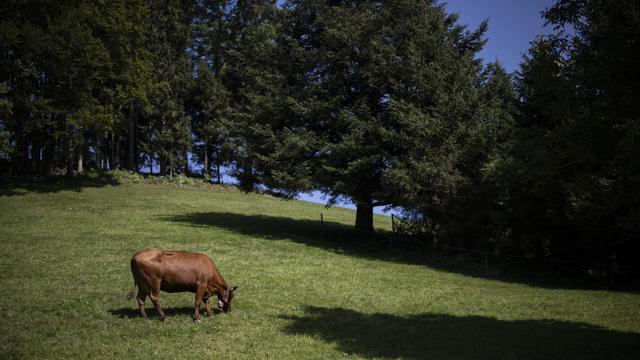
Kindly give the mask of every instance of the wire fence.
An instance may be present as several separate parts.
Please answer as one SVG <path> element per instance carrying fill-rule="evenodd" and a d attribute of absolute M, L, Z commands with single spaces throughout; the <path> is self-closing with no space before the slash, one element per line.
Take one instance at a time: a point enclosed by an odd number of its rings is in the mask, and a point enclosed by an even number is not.
<path fill-rule="evenodd" d="M 483 264 L 487 270 L 494 266 L 508 264 L 524 268 L 536 268 L 548 271 L 586 275 L 591 278 L 610 282 L 611 286 L 620 279 L 632 279 L 631 281 L 640 285 L 640 266 L 636 264 L 620 263 L 615 258 L 608 262 L 600 260 L 580 259 L 566 259 L 549 257 L 531 256 L 478 249 L 472 249 L 450 245 L 445 242 L 438 241 L 429 224 L 404 219 L 396 215 L 391 215 L 391 235 L 378 234 L 373 238 L 381 244 L 386 241 L 386 248 L 391 251 L 410 251 L 425 256 L 425 261 L 431 255 L 441 254 L 446 256 L 461 254 L 472 261 Z M 345 235 L 343 229 L 335 228 L 335 223 L 328 221 L 324 214 L 320 213 L 320 227 L 317 235 L 323 238 L 330 236 L 335 239 L 337 235 Z"/>
<path fill-rule="evenodd" d="M 549 264 L 558 265 L 577 273 L 588 273 L 592 276 L 612 278 L 624 275 L 636 274 L 638 270 L 637 264 L 621 264 L 614 258 L 608 262 L 589 260 L 567 259 L 548 257 L 537 257 L 518 254 L 513 254 L 477 249 L 471 249 L 453 246 L 445 243 L 439 243 L 430 231 L 428 224 L 415 222 L 392 215 L 392 237 L 390 241 L 390 248 L 397 247 L 407 247 L 417 250 L 447 253 L 454 252 L 474 256 L 484 262 L 485 267 L 489 269 L 489 262 L 517 262 L 523 264 L 535 263 L 544 265 Z"/>

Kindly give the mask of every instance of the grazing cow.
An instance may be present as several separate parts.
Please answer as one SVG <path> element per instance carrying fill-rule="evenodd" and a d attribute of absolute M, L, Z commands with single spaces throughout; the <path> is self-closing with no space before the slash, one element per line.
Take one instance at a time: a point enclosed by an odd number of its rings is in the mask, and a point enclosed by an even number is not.
<path fill-rule="evenodd" d="M 188 291 L 195 293 L 195 302 L 194 319 L 199 322 L 200 318 L 199 310 L 202 299 L 204 301 L 208 317 L 213 314 L 210 304 L 210 298 L 215 294 L 218 299 L 218 306 L 225 312 L 230 311 L 233 293 L 238 286 L 230 287 L 226 282 L 212 261 L 206 255 L 197 253 L 178 251 L 145 250 L 135 253 L 130 262 L 134 282 L 134 286 L 127 296 L 131 300 L 136 294 L 141 316 L 148 320 L 144 309 L 146 296 L 149 296 L 160 316 L 160 320 L 164 320 L 166 316 L 160 306 L 159 300 L 160 290 L 171 293 Z"/>

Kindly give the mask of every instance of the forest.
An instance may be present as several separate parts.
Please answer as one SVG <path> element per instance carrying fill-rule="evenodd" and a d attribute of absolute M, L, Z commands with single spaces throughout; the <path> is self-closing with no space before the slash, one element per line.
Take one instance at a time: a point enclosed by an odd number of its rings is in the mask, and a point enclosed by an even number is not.
<path fill-rule="evenodd" d="M 228 168 L 246 193 L 260 187 L 289 200 L 314 189 L 328 194 L 328 205 L 346 200 L 357 204 L 355 229 L 361 233 L 373 233 L 373 207 L 401 208 L 405 219 L 421 224 L 424 241 L 443 246 L 519 256 L 532 260 L 559 259 L 581 263 L 640 264 L 640 1 L 558 0 L 541 14 L 554 32 L 534 39 L 517 72 L 509 73 L 497 62 L 486 63 L 477 56 L 485 43 L 488 21 L 471 30 L 436 0 L 287 0 L 130 0 L 88 1 L 5 0 L 0 3 L 0 177 L 73 175 L 122 169 L 162 176 L 184 174 L 221 182 L 221 168 Z"/>

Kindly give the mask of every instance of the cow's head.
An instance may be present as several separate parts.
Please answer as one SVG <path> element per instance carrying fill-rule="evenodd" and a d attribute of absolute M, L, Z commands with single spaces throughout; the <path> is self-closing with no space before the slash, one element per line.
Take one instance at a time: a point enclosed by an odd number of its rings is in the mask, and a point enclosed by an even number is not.
<path fill-rule="evenodd" d="M 218 307 L 222 309 L 225 312 L 229 312 L 231 308 L 231 299 L 232 301 L 234 295 L 233 294 L 234 292 L 237 288 L 237 286 L 233 286 L 223 291 L 222 293 L 218 292 Z"/>

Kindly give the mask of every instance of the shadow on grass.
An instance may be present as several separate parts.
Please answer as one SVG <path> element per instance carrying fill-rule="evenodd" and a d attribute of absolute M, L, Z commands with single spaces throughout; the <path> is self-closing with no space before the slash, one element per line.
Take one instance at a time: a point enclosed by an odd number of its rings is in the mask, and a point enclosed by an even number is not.
<path fill-rule="evenodd" d="M 225 212 L 198 212 L 164 218 L 163 220 L 187 224 L 192 226 L 213 227 L 230 230 L 240 234 L 272 240 L 289 240 L 314 246 L 333 251 L 362 257 L 392 260 L 392 256 L 387 252 L 380 251 L 380 244 L 390 233 L 383 231 L 373 235 L 361 236 L 355 233 L 352 226 L 325 220 L 322 224 L 319 220 L 295 219 L 284 217 L 261 215 L 249 215 Z"/>
<path fill-rule="evenodd" d="M 35 176 L 26 176 L 10 177 L 0 180 L 0 196 L 17 196 L 24 195 L 28 192 L 45 193 L 54 193 L 62 191 L 72 191 L 79 192 L 84 188 L 96 188 L 112 185 L 118 185 L 119 181 L 114 177 L 108 174 L 98 174 L 94 175 L 72 176 L 51 176 L 47 177 Z"/>
<path fill-rule="evenodd" d="M 108 312 L 113 316 L 120 318 L 140 318 L 140 314 L 137 308 L 132 307 L 130 308 L 124 308 L 112 309 Z M 174 316 L 187 316 L 191 317 L 194 312 L 194 307 L 174 307 L 166 308 L 162 307 L 163 310 L 168 318 Z M 147 315 L 150 319 L 159 318 L 159 317 L 153 305 L 147 306 L 145 308 Z M 214 316 L 221 313 L 220 309 L 212 308 Z M 201 310 L 201 314 L 203 318 L 206 318 L 206 312 Z"/>
<path fill-rule="evenodd" d="M 369 358 L 442 359 L 631 359 L 640 356 L 640 334 L 614 331 L 588 324 L 551 320 L 527 320 L 505 321 L 479 316 L 458 317 L 450 315 L 428 313 L 411 316 L 399 316 L 388 314 L 367 314 L 340 308 L 306 307 L 304 317 L 282 317 L 290 322 L 284 328 L 285 334 L 311 336 L 336 345 L 339 350 L 348 354 Z"/>
<path fill-rule="evenodd" d="M 582 289 L 597 290 L 606 289 L 601 284 L 590 282 L 577 276 L 570 276 L 538 271 L 513 266 L 486 268 L 483 262 L 474 262 L 467 258 L 458 258 L 398 247 L 389 250 L 389 240 L 392 235 L 389 231 L 380 231 L 374 235 L 363 237 L 354 233 L 353 226 L 335 222 L 324 221 L 324 226 L 320 221 L 261 215 L 249 215 L 225 212 L 197 212 L 164 218 L 162 220 L 202 227 L 212 227 L 230 230 L 244 235 L 275 240 L 285 239 L 339 253 L 363 258 L 418 265 L 424 265 L 441 270 L 478 278 L 489 279 L 513 283 L 519 283 L 542 288 L 557 289 Z"/>

